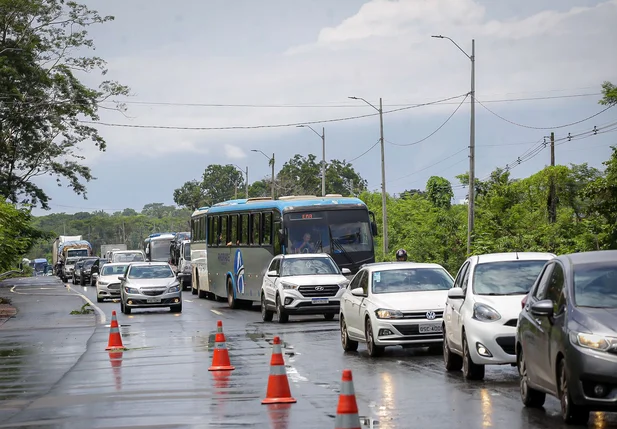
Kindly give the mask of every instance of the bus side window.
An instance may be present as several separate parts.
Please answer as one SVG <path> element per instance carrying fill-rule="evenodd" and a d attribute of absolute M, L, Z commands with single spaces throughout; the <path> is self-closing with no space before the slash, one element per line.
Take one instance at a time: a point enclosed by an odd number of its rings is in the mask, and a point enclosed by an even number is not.
<path fill-rule="evenodd" d="M 198 240 L 201 241 L 205 241 L 206 239 L 206 230 L 207 232 L 206 223 L 206 217 L 204 216 L 199 219 L 200 228 Z"/>
<path fill-rule="evenodd" d="M 250 219 L 248 214 L 242 214 L 240 218 L 240 229 L 241 233 L 240 238 L 240 243 L 243 245 L 248 245 L 249 243 L 249 219 Z"/>
<path fill-rule="evenodd" d="M 263 232 L 262 237 L 263 237 L 261 245 L 272 245 L 272 213 L 267 213 L 263 213 L 263 217 L 262 228 Z"/>
<path fill-rule="evenodd" d="M 260 219 L 261 215 L 258 213 L 254 213 L 250 215 L 251 219 L 250 244 L 253 245 L 259 245 L 260 243 L 259 234 L 260 236 Z"/>
<path fill-rule="evenodd" d="M 196 221 L 195 219 L 191 219 L 191 231 L 192 237 L 195 237 L 196 235 Z"/>
<path fill-rule="evenodd" d="M 228 224 L 228 216 L 226 215 L 222 215 L 224 216 L 220 216 L 219 220 L 220 224 L 220 230 L 219 245 L 225 246 L 228 242 L 228 236 L 229 238 L 228 229 L 229 231 Z"/>
<path fill-rule="evenodd" d="M 276 212 L 274 215 L 273 224 L 273 240 L 272 238 L 274 249 L 274 254 L 277 255 L 281 253 L 282 253 L 279 231 L 282 227 L 280 216 L 278 216 Z"/>
<path fill-rule="evenodd" d="M 238 245 L 239 243 L 238 226 L 238 220 L 239 216 L 237 215 L 230 215 L 229 217 L 230 229 L 229 242 L 230 242 L 232 246 Z"/>
<path fill-rule="evenodd" d="M 214 216 L 212 219 L 212 235 L 211 240 L 212 246 L 218 246 L 219 242 L 220 229 L 219 222 L 219 216 Z"/>

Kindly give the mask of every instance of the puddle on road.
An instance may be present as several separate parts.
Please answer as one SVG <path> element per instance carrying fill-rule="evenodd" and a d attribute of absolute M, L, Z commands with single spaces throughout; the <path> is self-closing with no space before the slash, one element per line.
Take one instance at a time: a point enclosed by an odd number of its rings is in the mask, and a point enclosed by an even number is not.
<path fill-rule="evenodd" d="M 31 353 L 23 344 L 12 342 L 2 344 L 0 350 L 0 391 L 3 391 L 0 395 L 0 401 L 18 398 L 23 395 L 23 390 L 20 382 L 23 378 L 22 371 L 24 364 L 24 358 Z"/>

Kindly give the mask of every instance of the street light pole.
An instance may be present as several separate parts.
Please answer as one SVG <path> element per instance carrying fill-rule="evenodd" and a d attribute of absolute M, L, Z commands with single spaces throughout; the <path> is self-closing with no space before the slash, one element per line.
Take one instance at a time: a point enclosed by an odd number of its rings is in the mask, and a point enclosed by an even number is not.
<path fill-rule="evenodd" d="M 240 167 L 237 165 L 233 164 L 238 170 L 244 174 L 245 178 L 245 198 L 248 199 L 249 197 L 248 187 L 249 185 L 249 177 L 248 179 L 249 169 L 247 165 L 246 170 L 244 170 Z M 237 184 L 235 193 L 237 199 Z"/>
<path fill-rule="evenodd" d="M 326 155 L 325 132 L 325 128 L 322 127 L 322 134 L 320 134 L 308 125 L 298 125 L 298 127 L 303 128 L 309 128 L 317 135 L 322 139 L 322 153 L 321 172 L 322 178 L 321 182 L 322 190 L 322 196 L 326 195 Z"/>
<path fill-rule="evenodd" d="M 274 175 L 275 169 L 275 153 L 273 153 L 272 158 L 268 157 L 263 151 L 259 150 L 252 149 L 251 151 L 260 153 L 269 160 L 269 164 L 271 165 L 272 169 L 272 200 L 276 199 L 275 198 L 275 179 Z"/>
<path fill-rule="evenodd" d="M 380 120 L 380 133 L 381 155 L 381 165 L 382 187 L 382 223 L 383 245 L 383 249 L 384 259 L 388 253 L 388 230 L 387 203 L 386 183 L 385 162 L 385 151 L 383 127 L 383 112 L 382 97 L 380 99 L 379 109 L 363 98 L 357 97 L 349 97 L 350 99 L 361 100 L 379 112 Z"/>
<path fill-rule="evenodd" d="M 471 98 L 470 121 L 470 143 L 469 148 L 470 152 L 469 157 L 469 182 L 468 186 L 469 190 L 468 205 L 468 223 L 467 246 L 467 254 L 471 253 L 473 231 L 474 229 L 475 207 L 475 39 L 472 39 L 472 46 L 471 55 L 469 55 L 452 39 L 445 36 L 439 35 L 437 36 L 430 36 L 434 38 L 449 39 L 471 62 L 471 89 L 469 94 Z"/>

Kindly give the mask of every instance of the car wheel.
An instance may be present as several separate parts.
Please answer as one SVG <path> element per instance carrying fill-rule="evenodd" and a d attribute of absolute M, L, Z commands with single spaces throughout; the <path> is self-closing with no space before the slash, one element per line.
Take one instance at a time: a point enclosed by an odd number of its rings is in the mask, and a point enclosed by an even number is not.
<path fill-rule="evenodd" d="M 334 319 L 335 315 L 334 313 L 328 313 L 324 314 L 325 321 L 326 320 L 330 321 Z"/>
<path fill-rule="evenodd" d="M 180 304 L 176 305 L 170 306 L 170 312 L 175 313 L 181 313 L 182 311 L 182 304 Z"/>
<path fill-rule="evenodd" d="M 370 357 L 377 357 L 382 355 L 384 351 L 385 347 L 381 346 L 377 346 L 374 341 L 373 331 L 371 323 L 369 319 L 366 319 L 365 332 L 367 347 L 368 352 Z"/>
<path fill-rule="evenodd" d="M 287 323 L 289 319 L 289 315 L 287 314 L 282 306 L 280 299 L 281 298 L 277 295 L 276 299 L 276 303 L 277 319 L 279 323 Z"/>
<path fill-rule="evenodd" d="M 82 275 L 80 278 L 80 284 L 81 286 L 85 286 L 85 279 Z"/>
<path fill-rule="evenodd" d="M 131 313 L 131 308 L 125 305 L 123 301 L 121 301 L 121 311 L 123 314 L 130 315 Z"/>
<path fill-rule="evenodd" d="M 229 308 L 233 309 L 237 309 L 238 307 L 238 301 L 235 297 L 234 295 L 233 284 L 230 278 L 228 278 L 227 281 L 227 300 Z"/>
<path fill-rule="evenodd" d="M 96 280 L 95 282 L 94 278 L 91 278 L 90 282 L 90 286 L 96 286 Z"/>
<path fill-rule="evenodd" d="M 262 320 L 265 322 L 269 322 L 273 320 L 273 318 L 274 312 L 271 311 L 267 309 L 264 295 L 262 293 L 261 302 L 261 312 Z"/>
<path fill-rule="evenodd" d="M 518 356 L 517 361 L 520 378 L 520 391 L 521 399 L 525 407 L 534 408 L 540 408 L 544 405 L 546 397 L 545 393 L 532 388 L 528 385 L 528 377 L 526 363 L 522 349 L 521 349 Z"/>
<path fill-rule="evenodd" d="M 463 374 L 466 380 L 483 380 L 485 373 L 485 366 L 476 364 L 473 362 L 469 351 L 469 346 L 465 336 L 463 333 Z"/>
<path fill-rule="evenodd" d="M 98 297 L 97 295 L 97 303 L 101 303 L 104 302 L 104 298 Z"/>
<path fill-rule="evenodd" d="M 562 418 L 565 423 L 569 424 L 586 425 L 589 419 L 590 412 L 587 408 L 576 405 L 572 400 L 569 390 L 567 372 L 565 359 L 562 359 L 559 364 L 559 397 L 560 401 Z"/>
<path fill-rule="evenodd" d="M 340 326 L 341 340 L 342 346 L 344 351 L 357 351 L 358 347 L 358 342 L 350 339 L 348 335 L 347 327 L 346 326 L 346 321 L 342 315 L 340 318 Z"/>
<path fill-rule="evenodd" d="M 192 295 L 197 295 L 198 292 L 196 288 L 195 289 L 195 284 L 192 284 L 191 287 L 191 291 Z"/>
<path fill-rule="evenodd" d="M 452 352 L 447 341 L 446 331 L 444 326 L 443 333 L 444 338 L 443 341 L 443 354 L 445 367 L 448 372 L 460 371 L 463 365 L 463 360 L 461 356 Z"/>

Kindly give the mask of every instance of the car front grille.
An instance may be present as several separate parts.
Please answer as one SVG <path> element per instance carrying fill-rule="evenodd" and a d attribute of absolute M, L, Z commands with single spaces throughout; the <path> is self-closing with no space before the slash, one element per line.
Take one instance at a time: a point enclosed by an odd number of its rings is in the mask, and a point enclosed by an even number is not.
<path fill-rule="evenodd" d="M 330 297 L 336 295 L 341 288 L 337 285 L 317 285 L 313 286 L 300 286 L 298 290 L 304 297 Z"/>
<path fill-rule="evenodd" d="M 108 285 L 107 289 L 112 290 L 119 290 L 120 288 L 120 284 L 118 283 L 113 283 Z"/>
<path fill-rule="evenodd" d="M 428 311 L 423 311 L 403 312 L 403 318 L 406 319 L 423 320 L 427 320 L 442 319 L 444 314 L 443 310 L 426 310 Z M 436 314 L 434 318 L 428 319 L 427 314 L 432 313 Z M 407 325 L 410 326 L 418 326 L 416 325 Z"/>
<path fill-rule="evenodd" d="M 164 293 L 166 289 L 142 289 L 141 292 L 143 295 L 150 296 L 156 296 L 160 295 Z"/>
<path fill-rule="evenodd" d="M 515 337 L 513 336 L 507 336 L 503 337 L 500 337 L 496 339 L 497 344 L 502 348 L 504 352 L 510 355 L 514 355 L 516 354 L 515 349 Z"/>

